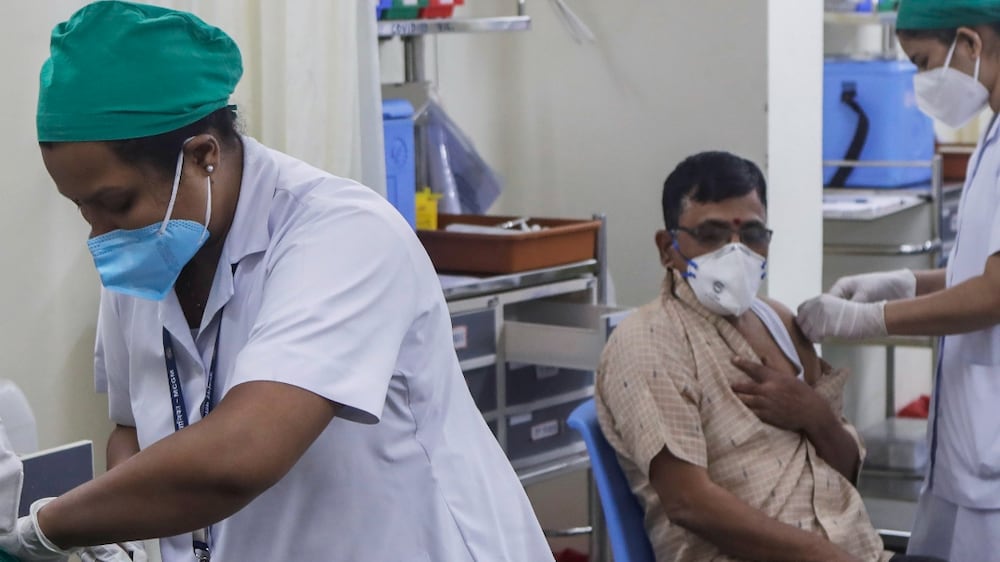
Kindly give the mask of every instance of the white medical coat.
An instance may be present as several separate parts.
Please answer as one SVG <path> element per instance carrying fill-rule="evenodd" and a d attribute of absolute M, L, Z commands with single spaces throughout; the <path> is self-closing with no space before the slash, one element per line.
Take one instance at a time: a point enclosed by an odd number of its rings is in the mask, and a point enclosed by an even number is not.
<path fill-rule="evenodd" d="M 1000 325 L 978 331 L 944 337 L 942 346 L 941 369 L 935 408 L 937 438 L 931 492 L 959 506 L 980 509 L 1000 509 Z M 987 258 L 1000 251 L 1000 147 L 997 143 L 999 122 L 994 122 L 970 160 L 958 214 L 958 232 L 947 268 L 947 286 L 951 287 L 983 273 Z"/>
<path fill-rule="evenodd" d="M 520 483 L 473 402 L 455 355 L 449 315 L 435 271 L 411 228 L 386 201 L 366 187 L 328 174 L 244 137 L 244 170 L 239 200 L 207 304 L 205 317 L 195 342 L 173 291 L 162 303 L 102 292 L 95 358 L 96 387 L 108 394 L 112 421 L 136 428 L 142 448 L 174 433 L 161 333 L 164 326 L 173 337 L 188 414 L 196 423 L 222 311 L 216 402 L 235 386 L 248 381 L 277 381 L 301 387 L 343 405 L 340 413 L 281 481 L 234 515 L 212 527 L 213 560 L 377 561 L 532 561 L 553 559 Z M 164 562 L 192 561 L 190 534 L 161 540 Z"/>

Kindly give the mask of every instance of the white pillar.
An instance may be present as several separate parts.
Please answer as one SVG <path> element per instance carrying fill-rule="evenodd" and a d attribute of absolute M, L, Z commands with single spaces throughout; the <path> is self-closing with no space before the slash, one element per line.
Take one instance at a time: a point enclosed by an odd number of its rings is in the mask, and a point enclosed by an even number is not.
<path fill-rule="evenodd" d="M 819 0 L 769 0 L 767 24 L 767 174 L 769 182 L 768 207 L 770 224 L 775 233 L 770 252 L 768 295 L 793 308 L 821 291 L 822 261 L 822 211 L 821 138 L 822 128 L 823 2 Z"/>

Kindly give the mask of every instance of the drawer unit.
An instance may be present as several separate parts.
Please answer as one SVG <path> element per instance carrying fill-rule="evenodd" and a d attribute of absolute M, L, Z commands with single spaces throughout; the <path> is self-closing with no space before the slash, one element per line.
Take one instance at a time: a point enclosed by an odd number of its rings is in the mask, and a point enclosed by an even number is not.
<path fill-rule="evenodd" d="M 630 313 L 629 309 L 554 301 L 536 301 L 522 308 L 509 307 L 505 313 L 504 332 L 506 359 L 511 362 L 546 365 L 588 371 L 596 370 L 606 341 L 617 324 Z"/>
<path fill-rule="evenodd" d="M 498 407 L 497 392 L 497 370 L 495 365 L 489 365 L 484 367 L 465 371 L 464 373 L 465 379 L 474 400 L 477 406 L 481 412 L 487 413 L 495 411 Z"/>
<path fill-rule="evenodd" d="M 596 376 L 593 371 L 576 370 L 540 365 L 528 365 L 508 362 L 506 372 L 506 403 L 510 406 L 520 405 L 543 399 L 572 393 L 584 389 L 592 387 Z"/>
<path fill-rule="evenodd" d="M 568 427 L 566 420 L 573 409 L 589 398 L 578 398 L 572 400 L 520 414 L 512 414 L 507 417 L 507 455 L 515 469 L 539 463 L 574 452 L 586 450 L 580 434 Z"/>
<path fill-rule="evenodd" d="M 492 355 L 496 354 L 496 310 L 491 308 L 477 311 L 453 314 L 451 318 L 452 324 L 454 345 L 459 359 L 463 361 L 469 359 Z"/>

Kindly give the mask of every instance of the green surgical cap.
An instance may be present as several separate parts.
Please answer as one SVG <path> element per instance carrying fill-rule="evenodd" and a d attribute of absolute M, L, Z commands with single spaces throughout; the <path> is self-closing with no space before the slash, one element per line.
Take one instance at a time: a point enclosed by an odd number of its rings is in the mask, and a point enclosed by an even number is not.
<path fill-rule="evenodd" d="M 182 128 L 227 105 L 243 70 L 239 48 L 229 36 L 190 13 L 146 5 L 117 1 L 99 1 L 86 6 L 55 27 L 51 35 L 50 56 L 42 66 L 37 114 L 37 132 L 39 142 L 109 141 L 153 136 Z"/>
<path fill-rule="evenodd" d="M 953 29 L 963 26 L 972 26 L 984 24 L 991 24 L 1000 22 L 1000 0 L 902 0 L 899 9 L 896 28 L 902 30 Z"/>

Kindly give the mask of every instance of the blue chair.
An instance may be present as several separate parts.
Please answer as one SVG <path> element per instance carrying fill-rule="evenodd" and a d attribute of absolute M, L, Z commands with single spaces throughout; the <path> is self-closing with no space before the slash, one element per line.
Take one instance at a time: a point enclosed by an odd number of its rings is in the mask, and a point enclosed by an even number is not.
<path fill-rule="evenodd" d="M 611 547 L 615 562 L 656 562 L 644 525 L 644 512 L 633 494 L 619 465 L 615 452 L 605 438 L 599 426 L 596 413 L 595 402 L 591 399 L 579 405 L 570 415 L 567 424 L 583 436 L 590 458 L 591 468 L 600 499 Z"/>

